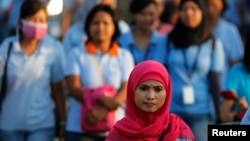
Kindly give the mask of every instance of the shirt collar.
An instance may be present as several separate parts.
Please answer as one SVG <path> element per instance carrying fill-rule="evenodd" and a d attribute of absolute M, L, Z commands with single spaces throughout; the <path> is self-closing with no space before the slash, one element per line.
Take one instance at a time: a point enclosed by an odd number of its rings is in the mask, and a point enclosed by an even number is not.
<path fill-rule="evenodd" d="M 149 45 L 152 46 L 156 45 L 158 42 L 158 38 L 159 40 L 160 35 L 156 30 L 152 29 L 152 33 L 150 38 Z M 133 36 L 133 30 L 130 30 L 127 34 L 127 38 L 126 38 L 130 46 L 131 45 L 135 45 L 135 42 Z"/>
<path fill-rule="evenodd" d="M 119 48 L 119 47 L 118 43 L 114 42 L 113 41 L 111 48 L 109 50 L 109 55 L 112 56 L 118 56 Z M 88 53 L 93 54 L 97 53 L 98 51 L 97 47 L 95 46 L 93 42 L 88 42 L 86 46 L 87 49 L 86 49 Z"/>

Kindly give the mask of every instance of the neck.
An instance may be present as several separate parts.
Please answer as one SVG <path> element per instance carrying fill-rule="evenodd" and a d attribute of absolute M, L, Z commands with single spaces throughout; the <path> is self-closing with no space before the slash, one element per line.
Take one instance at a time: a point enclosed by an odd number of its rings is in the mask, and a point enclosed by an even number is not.
<path fill-rule="evenodd" d="M 104 54 L 108 52 L 110 48 L 111 42 L 109 41 L 105 42 L 94 42 L 94 45 L 97 47 L 101 54 Z"/>
<path fill-rule="evenodd" d="M 142 30 L 138 28 L 135 28 L 134 32 L 134 36 L 142 38 L 150 38 L 151 34 L 152 31 L 150 30 Z"/>
<path fill-rule="evenodd" d="M 207 19 L 209 20 L 209 29 L 212 31 L 215 29 L 219 21 L 219 17 L 217 18 L 211 18 Z"/>
<path fill-rule="evenodd" d="M 31 38 L 27 38 L 23 37 L 25 38 L 21 39 L 20 44 L 21 42 L 21 47 L 24 48 L 36 48 L 38 46 L 39 42 L 38 40 L 30 39 Z"/>

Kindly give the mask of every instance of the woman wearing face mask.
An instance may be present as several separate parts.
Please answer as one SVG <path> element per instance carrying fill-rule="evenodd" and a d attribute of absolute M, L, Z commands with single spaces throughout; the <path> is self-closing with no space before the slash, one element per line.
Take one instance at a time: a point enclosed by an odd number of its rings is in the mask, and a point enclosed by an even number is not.
<path fill-rule="evenodd" d="M 154 0 L 133 0 L 130 4 L 130 11 L 133 17 L 133 24 L 130 31 L 128 33 L 122 34 L 120 38 L 119 37 L 119 42 L 123 48 L 124 48 L 130 51 L 134 58 L 136 64 L 142 61 L 150 59 L 160 61 L 158 62 L 164 63 L 165 59 L 164 55 L 165 49 L 165 45 L 163 36 L 159 35 L 159 33 L 154 29 L 152 27 L 156 18 L 156 4 Z"/>
<path fill-rule="evenodd" d="M 191 128 L 195 135 L 197 141 L 207 141 L 207 124 L 214 122 L 211 117 L 216 110 L 216 116 L 219 117 L 219 94 L 221 89 L 220 86 L 220 75 L 224 67 L 224 54 L 222 45 L 220 41 L 212 37 L 206 28 L 206 23 L 204 7 L 205 7 L 203 0 L 182 0 L 179 7 L 180 15 L 178 22 L 166 41 L 167 45 L 167 66 L 173 82 L 173 96 L 171 108 L 171 111 L 182 117 Z M 214 108 L 212 104 L 212 103 L 214 103 Z"/>
<path fill-rule="evenodd" d="M 151 60 L 147 60 L 140 63 L 135 67 L 130 75 L 128 83 L 126 116 L 115 124 L 115 125 L 106 139 L 106 141 L 183 141 L 181 140 L 190 141 L 195 141 L 193 134 L 189 127 L 179 117 L 175 115 L 170 113 L 170 108 L 172 93 L 172 84 L 171 79 L 167 71 L 164 66 L 160 63 L 156 61 Z"/>
<path fill-rule="evenodd" d="M 63 56 L 60 51 L 59 47 L 61 47 L 57 41 L 50 37 L 46 36 L 48 27 L 47 22 L 48 17 L 45 4 L 35 0 L 26 0 L 21 7 L 19 25 L 18 27 L 19 31 L 19 36 L 7 38 L 3 43 L 0 49 L 0 59 L 1 65 L 0 69 L 2 81 L 2 88 L 6 89 L 5 93 L 1 92 L 1 103 L 0 126 L 0 138 L 5 141 L 53 141 L 54 137 L 55 125 L 54 108 L 57 108 L 61 126 L 60 139 L 63 139 L 64 126 L 66 118 L 65 109 L 65 101 L 63 93 L 62 82 L 64 77 L 63 72 Z"/>
<path fill-rule="evenodd" d="M 104 141 L 109 129 L 96 129 L 91 131 L 83 127 L 81 123 L 85 123 L 92 127 L 99 124 L 103 119 L 107 117 L 107 114 L 111 112 L 115 113 L 114 120 L 115 122 L 124 116 L 124 109 L 121 107 L 126 99 L 127 80 L 129 75 L 133 67 L 134 67 L 132 55 L 127 51 L 119 47 L 119 46 L 115 39 L 119 36 L 119 31 L 115 15 L 115 11 L 107 5 L 99 4 L 90 11 L 86 19 L 85 29 L 88 39 L 83 45 L 73 49 L 68 54 L 65 74 L 70 94 L 69 114 L 67 124 L 67 141 L 79 141 L 83 138 L 89 138 L 95 141 Z M 88 99 L 94 96 L 89 92 L 89 88 L 94 91 L 99 88 L 103 88 L 108 85 L 115 89 L 112 97 L 108 97 L 102 94 L 106 92 L 99 92 L 102 96 L 97 96 L 94 101 L 101 105 L 94 105 L 90 108 L 88 113 L 81 112 L 81 109 L 87 108 L 87 106 L 83 104 L 90 101 Z"/>

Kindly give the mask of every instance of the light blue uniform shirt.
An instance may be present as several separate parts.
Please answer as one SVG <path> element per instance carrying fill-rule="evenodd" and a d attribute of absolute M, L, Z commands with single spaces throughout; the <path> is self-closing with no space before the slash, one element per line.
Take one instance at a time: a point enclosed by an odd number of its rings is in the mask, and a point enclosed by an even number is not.
<path fill-rule="evenodd" d="M 149 42 L 149 46 L 147 51 L 144 51 L 135 43 L 132 30 L 129 30 L 131 31 L 122 35 L 121 36 L 118 41 L 121 46 L 122 47 L 130 51 L 134 58 L 135 62 L 135 64 L 137 64 L 143 61 L 148 60 L 155 60 L 161 63 L 165 63 L 165 57 L 166 47 L 165 36 L 161 36 L 157 31 L 153 30 L 152 29 L 152 34 Z"/>
<path fill-rule="evenodd" d="M 208 40 L 202 44 L 198 47 L 198 45 L 191 46 L 184 50 L 188 59 L 185 59 L 182 49 L 176 49 L 171 42 L 170 46 L 170 50 L 168 54 L 167 60 L 168 68 L 170 75 L 172 79 L 173 87 L 173 94 L 171 107 L 171 111 L 175 113 L 182 114 L 209 114 L 213 112 L 211 108 L 211 102 L 212 100 L 210 96 L 209 90 L 208 75 L 209 71 L 222 72 L 224 65 L 224 54 L 222 45 L 220 41 L 216 40 L 215 48 L 212 55 L 212 40 Z M 186 86 L 191 86 L 194 91 L 194 104 L 184 104 L 183 99 L 183 88 Z M 197 53 L 200 47 L 200 52 L 198 56 L 197 63 L 194 70 L 192 73 L 191 77 L 188 76 L 184 60 L 187 60 L 188 69 L 192 68 L 194 64 Z"/>
<path fill-rule="evenodd" d="M 86 35 L 84 31 L 84 28 L 83 23 L 79 22 L 78 22 L 74 24 L 69 28 L 69 29 L 63 40 L 63 44 L 65 52 L 68 53 L 70 50 L 71 49 L 75 47 L 80 47 L 87 39 Z M 129 31 L 130 28 L 128 24 L 124 21 L 123 20 L 119 20 L 118 25 L 121 32 L 121 33 L 125 33 Z"/>
<path fill-rule="evenodd" d="M 229 90 L 234 90 L 237 94 L 239 98 L 241 98 L 245 96 L 248 103 L 250 103 L 250 73 L 246 71 L 246 69 L 243 64 L 244 63 L 239 63 L 232 67 L 229 72 L 228 75 L 226 83 L 226 89 Z"/>
<path fill-rule="evenodd" d="M 64 79 L 63 70 L 63 54 L 61 54 L 59 47 L 61 48 L 59 42 L 47 36 L 41 42 L 39 46 L 35 52 L 30 56 L 25 55 L 21 49 L 19 42 L 16 37 L 11 37 L 6 39 L 3 43 L 0 49 L 0 62 L 4 65 L 6 59 L 7 51 L 10 42 L 13 42 L 13 44 L 8 64 L 8 72 L 7 95 L 4 100 L 2 109 L 0 117 L 0 129 L 5 130 L 25 130 L 29 131 L 44 128 L 53 127 L 55 123 L 54 114 L 54 109 L 55 105 L 51 97 L 51 84 L 59 82 Z M 4 69 L 0 68 L 0 75 L 2 79 L 3 70 Z"/>
<path fill-rule="evenodd" d="M 244 54 L 244 49 L 243 42 L 241 38 L 240 34 L 236 26 L 231 23 L 228 22 L 221 18 L 217 26 L 214 31 L 214 33 L 215 37 L 221 41 L 224 49 L 225 57 L 225 67 L 224 71 L 222 75 L 222 85 L 224 89 L 225 87 L 226 79 L 228 71 L 229 67 L 230 68 L 229 64 L 230 62 L 242 59 Z"/>
<path fill-rule="evenodd" d="M 91 58 L 91 54 L 87 53 L 86 48 L 82 46 L 83 47 L 78 47 L 71 50 L 68 54 L 67 61 L 65 69 L 65 76 L 77 75 L 81 77 L 81 82 L 84 87 L 89 88 L 93 88 L 103 86 L 101 76 L 97 74 L 99 74 L 94 62 Z M 97 53 L 93 56 L 97 58 L 99 63 L 105 83 L 108 84 L 113 85 L 117 90 L 121 87 L 121 83 L 126 81 L 127 83 L 130 74 L 134 66 L 133 56 L 127 51 L 121 48 L 119 50 L 119 54 L 117 57 L 111 56 L 108 54 L 101 55 Z M 81 128 L 81 103 L 75 99 L 71 97 L 69 103 L 69 111 L 67 123 L 67 128 L 66 126 L 67 131 L 77 132 L 79 133 L 83 132 Z M 121 119 L 124 115 L 124 109 L 119 108 L 116 112 L 116 120 Z"/>

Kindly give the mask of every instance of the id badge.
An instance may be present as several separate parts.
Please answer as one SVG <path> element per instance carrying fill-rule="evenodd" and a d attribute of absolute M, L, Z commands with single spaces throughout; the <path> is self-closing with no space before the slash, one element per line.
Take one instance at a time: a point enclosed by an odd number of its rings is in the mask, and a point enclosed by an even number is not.
<path fill-rule="evenodd" d="M 182 93 L 183 91 L 183 103 L 186 104 L 194 104 L 195 102 L 194 90 L 192 86 L 184 86 L 183 89 Z"/>

